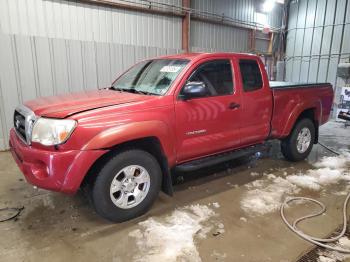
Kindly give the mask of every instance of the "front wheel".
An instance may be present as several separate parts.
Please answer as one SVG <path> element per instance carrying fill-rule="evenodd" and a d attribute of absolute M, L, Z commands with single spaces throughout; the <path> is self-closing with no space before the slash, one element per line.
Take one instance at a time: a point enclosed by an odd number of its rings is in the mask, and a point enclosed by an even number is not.
<path fill-rule="evenodd" d="M 281 141 L 281 149 L 282 153 L 286 159 L 290 161 L 295 161 L 293 162 L 304 160 L 308 156 L 312 149 L 315 138 L 315 127 L 313 122 L 310 119 L 306 118 L 297 122 L 290 135 L 286 138 Z"/>
<path fill-rule="evenodd" d="M 114 222 L 122 222 L 139 216 L 147 212 L 157 197 L 161 186 L 161 170 L 157 161 L 152 155 L 145 151 L 136 149 L 133 149 L 121 152 L 112 157 L 99 172 L 92 188 L 91 195 L 92 202 L 98 214 L 107 219 Z"/>

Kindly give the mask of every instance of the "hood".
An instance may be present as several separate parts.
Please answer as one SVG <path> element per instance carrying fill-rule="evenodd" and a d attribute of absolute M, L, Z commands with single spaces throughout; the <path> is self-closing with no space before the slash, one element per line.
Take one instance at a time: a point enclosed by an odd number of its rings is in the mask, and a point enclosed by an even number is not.
<path fill-rule="evenodd" d="M 115 90 L 102 89 L 104 90 L 86 91 L 55 96 L 38 98 L 38 99 L 27 101 L 24 105 L 33 110 L 36 115 L 55 118 L 64 118 L 80 112 L 110 106 L 143 101 L 151 99 L 152 96 L 141 95 L 132 93 L 113 91 Z"/>

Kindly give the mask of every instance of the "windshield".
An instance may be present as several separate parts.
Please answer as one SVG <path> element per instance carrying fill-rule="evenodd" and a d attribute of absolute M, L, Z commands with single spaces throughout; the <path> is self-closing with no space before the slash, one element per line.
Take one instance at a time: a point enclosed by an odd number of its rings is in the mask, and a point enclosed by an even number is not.
<path fill-rule="evenodd" d="M 155 59 L 157 60 L 148 60 L 137 64 L 115 81 L 112 86 L 112 89 L 136 93 L 141 93 L 155 95 L 163 95 L 166 93 L 173 82 L 180 73 L 184 67 L 188 64 L 188 60 Z"/>

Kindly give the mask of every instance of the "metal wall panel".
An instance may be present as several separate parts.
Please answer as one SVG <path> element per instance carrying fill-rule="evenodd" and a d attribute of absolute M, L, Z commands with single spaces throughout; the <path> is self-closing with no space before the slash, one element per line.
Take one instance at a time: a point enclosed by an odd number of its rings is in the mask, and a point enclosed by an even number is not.
<path fill-rule="evenodd" d="M 248 30 L 196 21 L 191 21 L 191 32 L 190 36 L 191 48 L 196 51 L 200 50 L 205 51 L 235 51 L 244 52 L 248 51 Z M 272 12 L 266 15 L 264 14 L 257 15 L 257 5 L 262 3 L 258 1 L 252 0 L 191 0 L 191 7 L 199 11 L 214 13 L 247 22 L 255 22 L 263 24 L 267 24 L 274 27 L 280 27 L 282 20 L 283 10 L 281 5 L 276 5 Z M 267 52 L 268 46 L 268 41 L 260 40 L 256 40 L 256 46 L 257 50 L 263 52 Z M 263 21 L 259 20 L 264 17 Z"/>
<path fill-rule="evenodd" d="M 0 0 L 0 23 L 2 32 L 8 34 L 15 34 L 29 36 L 40 36 L 44 37 L 86 41 L 109 42 L 124 44 L 143 46 L 153 46 L 163 48 L 168 48 L 181 49 L 181 18 L 175 17 L 166 17 L 158 15 L 149 14 L 94 5 L 81 3 L 77 1 L 53 0 Z M 181 5 L 181 0 L 172 0 L 170 1 L 156 1 L 170 4 Z"/>
<path fill-rule="evenodd" d="M 281 5 L 276 5 L 272 12 L 268 14 L 267 15 L 268 25 L 270 25 L 276 27 L 281 27 L 283 15 L 283 6 Z"/>
<path fill-rule="evenodd" d="M 286 56 L 287 56 L 286 63 L 286 76 L 287 80 L 292 78 L 293 66 L 294 60 L 292 56 L 293 56 L 295 47 L 296 31 L 297 30 L 293 30 L 288 32 L 287 37 Z M 291 28 L 296 28 L 297 26 L 298 9 L 298 5 L 293 2 L 291 2 L 289 9 L 288 23 L 288 27 Z"/>
<path fill-rule="evenodd" d="M 243 21 L 254 22 L 259 22 L 256 15 L 258 7 L 258 5 L 264 2 L 257 0 L 191 0 L 191 7 L 194 9 L 207 12 L 214 13 L 221 15 L 222 14 L 229 17 L 233 19 L 238 19 Z M 282 19 L 283 10 L 281 5 L 277 4 L 271 13 L 267 14 L 267 20 L 269 25 L 276 27 L 280 27 Z"/>
<path fill-rule="evenodd" d="M 6 122 L 5 113 L 4 103 L 1 102 L 4 101 L 2 91 L 1 84 L 1 80 L 0 82 L 0 103 L 1 101 L 0 108 L 0 150 L 5 149 L 7 146 L 7 142 L 5 139 L 6 136 L 4 135 L 7 133 L 5 127 L 6 127 L 5 120 Z"/>
<path fill-rule="evenodd" d="M 1 90 L 0 92 L 2 101 L 1 99 L 0 103 L 1 115 L 2 129 L 3 137 L 0 138 L 3 141 L 0 146 L 4 146 L 2 149 L 6 148 L 7 144 L 8 132 L 9 127 L 12 125 L 13 109 L 14 105 L 17 105 L 21 99 L 21 94 L 19 89 L 18 91 L 18 74 L 16 58 L 13 52 L 14 48 L 15 50 L 14 38 L 7 35 L 0 34 L 0 74 L 1 72 L 0 83 Z"/>
<path fill-rule="evenodd" d="M 336 83 L 336 68 L 339 60 L 345 57 L 349 57 L 350 52 L 346 49 L 349 42 L 344 40 L 350 38 L 349 26 L 347 23 L 350 6 L 349 0 L 321 0 L 317 1 L 309 0 L 300 0 L 290 2 L 287 42 L 287 48 L 286 52 L 287 60 L 286 78 L 288 81 L 319 82 L 331 82 L 334 86 Z"/>
<path fill-rule="evenodd" d="M 95 89 L 98 85 L 97 69 L 96 62 L 97 60 L 96 55 L 96 51 L 95 47 L 94 42 L 82 42 L 82 46 L 83 72 L 84 85 L 86 89 Z M 111 53 L 111 60 L 117 60 L 117 58 L 119 54 L 115 53 Z M 111 65 L 111 71 L 119 72 L 121 71 L 117 71 L 115 67 L 112 67 L 112 63 Z M 117 63 L 120 64 L 121 67 L 121 63 Z"/>
<path fill-rule="evenodd" d="M 310 1 L 309 0 L 308 5 L 306 12 L 306 17 L 304 35 L 302 50 L 302 55 L 305 56 L 310 55 L 311 53 L 313 41 L 313 28 L 315 24 L 316 19 L 316 15 L 317 1 Z M 301 61 L 300 72 L 299 81 L 302 82 L 306 82 L 308 81 L 310 60 L 303 60 Z"/>
<path fill-rule="evenodd" d="M 266 53 L 268 50 L 269 45 L 269 41 L 258 39 L 256 39 L 255 46 L 256 51 L 263 53 Z"/>
<path fill-rule="evenodd" d="M 306 60 L 310 60 L 309 65 L 308 82 L 316 82 L 318 78 L 319 72 L 319 65 L 322 41 L 323 41 L 323 35 L 324 27 L 323 27 L 325 20 L 325 15 L 327 11 L 327 0 L 319 0 L 321 1 L 317 1 L 316 11 L 315 26 L 313 29 L 313 39 L 311 52 L 311 56 L 306 58 Z M 287 44 L 288 46 L 288 41 Z"/>
<path fill-rule="evenodd" d="M 208 51 L 210 50 L 215 51 L 230 51 L 243 52 L 248 50 L 248 30 L 233 28 L 229 26 L 218 25 L 214 24 L 209 24 L 204 22 L 196 21 L 192 21 L 191 24 L 191 35 L 190 35 L 192 51 L 199 51 L 197 50 Z"/>
<path fill-rule="evenodd" d="M 308 5 L 308 1 L 305 1 L 300 3 L 297 24 L 298 29 L 296 31 L 295 41 L 294 54 L 298 56 L 301 56 L 305 50 L 303 49 L 304 41 L 305 31 L 304 27 L 306 26 Z M 301 69 L 302 62 L 301 59 L 295 59 L 293 65 L 293 71 L 292 76 L 296 78 L 300 79 Z"/>
<path fill-rule="evenodd" d="M 37 85 L 39 89 L 39 93 L 43 96 L 49 96 L 54 94 L 53 74 L 51 66 L 51 59 L 50 40 L 47 38 L 34 38 L 34 54 L 36 57 L 37 80 Z"/>
<path fill-rule="evenodd" d="M 339 101 L 339 91 L 337 87 L 343 86 L 344 82 L 336 77 L 337 65 L 341 62 L 349 61 L 350 57 L 350 45 L 348 40 L 350 37 L 350 0 L 301 0 L 290 2 L 287 40 L 286 61 L 286 81 L 319 82 L 329 82 L 333 84 L 336 96 L 335 101 Z"/>

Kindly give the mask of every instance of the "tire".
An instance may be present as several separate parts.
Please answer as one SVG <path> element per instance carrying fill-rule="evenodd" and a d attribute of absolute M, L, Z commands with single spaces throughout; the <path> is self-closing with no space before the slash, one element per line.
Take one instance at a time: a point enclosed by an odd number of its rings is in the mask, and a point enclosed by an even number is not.
<path fill-rule="evenodd" d="M 298 121 L 291 132 L 289 136 L 281 141 L 281 150 L 283 155 L 287 160 L 295 162 L 303 160 L 309 155 L 312 149 L 315 139 L 315 127 L 313 121 L 307 118 L 305 118 Z M 298 138 L 299 135 L 305 139 L 303 140 Z M 305 143 L 301 142 L 298 141 L 305 141 Z M 309 143 L 306 142 L 309 140 Z"/>
<path fill-rule="evenodd" d="M 98 173 L 95 181 L 90 192 L 92 203 L 97 213 L 104 218 L 113 222 L 121 222 L 135 218 L 142 215 L 148 211 L 156 199 L 159 193 L 161 187 L 162 175 L 161 169 L 156 159 L 152 155 L 145 151 L 136 149 L 129 149 L 116 154 L 102 167 Z"/>

